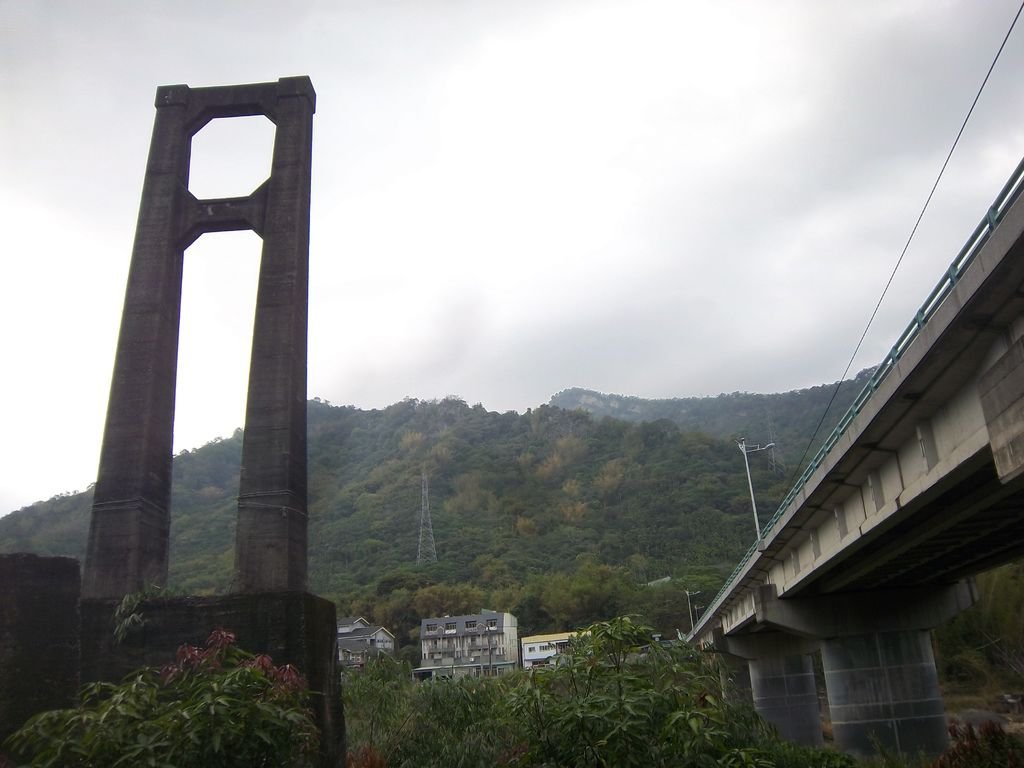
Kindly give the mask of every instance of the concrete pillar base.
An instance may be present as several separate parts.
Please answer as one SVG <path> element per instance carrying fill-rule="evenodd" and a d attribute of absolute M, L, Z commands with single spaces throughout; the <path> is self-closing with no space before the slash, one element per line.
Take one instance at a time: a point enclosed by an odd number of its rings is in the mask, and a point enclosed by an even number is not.
<path fill-rule="evenodd" d="M 80 579 L 78 561 L 64 557 L 41 557 L 31 554 L 0 554 L 0 744 L 32 716 L 43 711 L 76 706 L 79 683 L 79 601 Z M 7 765 L 1 752 L 0 765 Z"/>
<path fill-rule="evenodd" d="M 822 645 L 822 656 L 836 745 L 844 751 L 863 758 L 873 755 L 881 748 L 909 755 L 923 753 L 934 756 L 944 751 L 948 745 L 947 724 L 928 630 L 869 633 L 825 640 Z"/>
<path fill-rule="evenodd" d="M 780 736 L 789 741 L 808 746 L 821 746 L 823 739 L 816 686 L 811 657 L 805 654 L 767 655 L 749 661 L 750 677 L 754 706 L 758 713 L 777 728 Z"/>

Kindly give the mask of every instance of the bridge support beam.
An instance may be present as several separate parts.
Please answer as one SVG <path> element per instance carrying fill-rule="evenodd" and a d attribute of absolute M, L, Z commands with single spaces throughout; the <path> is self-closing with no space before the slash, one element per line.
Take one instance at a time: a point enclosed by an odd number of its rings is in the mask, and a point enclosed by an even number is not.
<path fill-rule="evenodd" d="M 934 756 L 944 751 L 948 745 L 944 705 L 939 687 L 929 632 L 924 630 L 877 632 L 823 640 L 822 656 L 835 742 L 845 752 L 861 757 L 871 757 L 880 748 L 910 755 L 922 752 Z"/>
<path fill-rule="evenodd" d="M 823 742 L 820 714 L 812 660 L 809 655 L 797 653 L 785 655 L 766 654 L 750 661 L 750 677 L 754 706 L 758 713 L 775 726 L 782 737 L 795 743 L 811 746 L 820 746 Z"/>
<path fill-rule="evenodd" d="M 810 746 L 820 746 L 823 742 L 819 701 L 811 654 L 818 649 L 818 641 L 778 632 L 766 632 L 742 636 L 727 636 L 717 629 L 714 634 L 714 648 L 723 657 L 727 670 L 741 670 L 741 666 L 748 666 L 750 691 L 756 711 L 776 728 L 782 737 L 795 743 Z M 733 677 L 732 693 L 742 695 L 743 672 L 739 671 Z"/>
<path fill-rule="evenodd" d="M 940 587 L 901 589 L 780 600 L 773 585 L 763 585 L 754 595 L 757 632 L 731 637 L 716 629 L 713 642 L 718 651 L 749 659 L 755 708 L 789 740 L 805 744 L 821 743 L 816 689 L 808 654 L 820 648 L 835 742 L 843 751 L 860 756 L 872 756 L 879 747 L 910 755 L 921 752 L 936 756 L 948 746 L 945 716 L 929 632 L 974 603 L 978 597 L 973 582 L 966 581 Z"/>

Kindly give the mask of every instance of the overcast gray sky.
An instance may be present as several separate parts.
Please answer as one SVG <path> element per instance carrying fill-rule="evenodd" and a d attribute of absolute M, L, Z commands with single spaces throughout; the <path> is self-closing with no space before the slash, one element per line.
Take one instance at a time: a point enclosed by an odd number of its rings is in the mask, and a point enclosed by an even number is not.
<path fill-rule="evenodd" d="M 651 398 L 791 390 L 839 378 L 1017 6 L 1017 0 L 887 0 L 876 2 L 495 1 L 259 2 L 0 0 L 0 227 L 4 248 L 0 308 L 4 362 L 0 385 L 0 513 L 93 482 L 157 85 L 221 85 L 308 73 L 317 89 L 311 251 L 309 395 L 366 408 L 454 394 L 492 410 L 526 410 L 571 385 Z M 1012 36 L 853 371 L 880 361 L 1024 153 L 1024 28 Z M 195 447 L 242 424 L 260 240 L 249 232 L 205 236 L 187 252 L 175 450 Z M 215 122 L 195 139 L 191 189 L 200 197 L 249 193 L 268 173 L 272 127 L 262 117 Z"/>

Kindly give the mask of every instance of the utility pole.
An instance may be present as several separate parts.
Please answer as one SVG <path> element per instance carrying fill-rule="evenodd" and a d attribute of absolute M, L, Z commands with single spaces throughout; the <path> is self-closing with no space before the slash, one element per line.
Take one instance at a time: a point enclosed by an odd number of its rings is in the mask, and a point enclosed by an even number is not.
<path fill-rule="evenodd" d="M 437 557 L 429 507 L 429 493 L 427 473 L 424 468 L 421 473 L 421 509 L 419 538 L 416 564 L 437 562 Z"/>
<path fill-rule="evenodd" d="M 767 417 L 769 436 L 769 440 L 772 446 L 770 454 L 770 465 L 772 472 L 780 476 L 784 474 L 785 470 L 784 462 L 776 456 L 775 436 L 772 419 L 769 413 Z"/>
<path fill-rule="evenodd" d="M 737 442 L 737 446 L 743 455 L 751 501 L 756 533 L 758 542 L 760 542 L 762 537 L 762 533 L 757 511 L 748 458 L 748 454 L 773 448 L 775 444 L 772 442 L 764 446 L 758 444 L 751 447 L 746 447 L 745 438 L 741 437 Z"/>
<path fill-rule="evenodd" d="M 485 631 L 487 636 L 488 650 L 488 677 L 493 677 L 493 657 L 491 635 L 491 628 L 485 625 Z"/>
<path fill-rule="evenodd" d="M 692 607 L 690 597 L 702 594 L 702 591 L 694 591 L 684 590 L 687 598 L 688 613 L 691 621 L 691 626 L 690 630 L 693 631 L 695 620 Z"/>

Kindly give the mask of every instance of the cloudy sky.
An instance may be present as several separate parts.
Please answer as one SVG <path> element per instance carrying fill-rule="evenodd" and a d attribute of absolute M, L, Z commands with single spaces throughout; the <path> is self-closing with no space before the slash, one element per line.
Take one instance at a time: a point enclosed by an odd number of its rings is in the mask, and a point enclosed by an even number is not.
<path fill-rule="evenodd" d="M 0 379 L 0 513 L 90 483 L 94 478 L 157 85 L 221 85 L 309 74 L 317 91 L 311 249 L 309 395 L 366 408 L 454 394 L 492 410 L 526 410 L 571 385 L 651 398 L 799 388 L 839 379 L 974 95 L 1017 9 L 1017 0 L 880 0 L 876 2 L 620 0 L 403 0 L 296 2 L 0 0 L 0 228 L 3 245 L 0 310 L 4 365 Z M 853 370 L 876 363 L 918 307 L 1024 152 L 1024 29 L 1015 30 Z M 250 232 L 205 236 L 186 253 L 175 450 L 193 447 L 241 426 L 260 243 Z M 200 197 L 248 194 L 268 172 L 272 126 L 261 117 L 214 122 L 194 140 L 191 189 Z"/>

